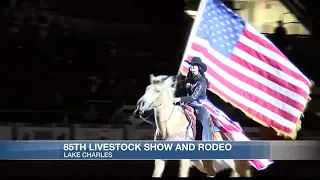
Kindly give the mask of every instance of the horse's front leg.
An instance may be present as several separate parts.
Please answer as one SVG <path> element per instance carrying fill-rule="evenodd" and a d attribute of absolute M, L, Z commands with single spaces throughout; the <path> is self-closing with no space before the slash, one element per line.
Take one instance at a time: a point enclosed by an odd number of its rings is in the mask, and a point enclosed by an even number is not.
<path fill-rule="evenodd" d="M 154 141 L 158 140 L 159 132 L 158 128 L 157 128 L 154 134 Z"/>
<path fill-rule="evenodd" d="M 188 177 L 189 175 L 189 170 L 191 166 L 191 161 L 188 159 L 182 159 L 184 160 L 180 160 L 179 175 L 179 177 Z"/>
<path fill-rule="evenodd" d="M 166 162 L 165 160 L 156 159 L 154 164 L 154 166 L 155 164 L 154 169 L 152 177 L 161 177 L 163 173 L 165 168 Z"/>

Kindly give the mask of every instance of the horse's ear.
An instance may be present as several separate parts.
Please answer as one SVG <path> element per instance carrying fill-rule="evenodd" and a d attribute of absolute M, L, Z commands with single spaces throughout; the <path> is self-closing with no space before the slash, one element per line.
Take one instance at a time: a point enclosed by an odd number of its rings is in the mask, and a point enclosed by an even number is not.
<path fill-rule="evenodd" d="M 150 80 L 150 82 L 152 85 L 155 77 L 153 74 L 150 74 L 149 78 Z"/>

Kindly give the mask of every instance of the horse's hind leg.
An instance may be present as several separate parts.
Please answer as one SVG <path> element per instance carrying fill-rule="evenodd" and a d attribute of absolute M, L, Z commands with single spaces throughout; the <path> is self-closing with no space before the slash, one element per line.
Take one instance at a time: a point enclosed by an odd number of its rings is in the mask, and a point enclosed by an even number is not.
<path fill-rule="evenodd" d="M 252 172 L 249 166 L 244 172 L 244 175 L 241 177 L 252 177 Z"/>
<path fill-rule="evenodd" d="M 231 169 L 230 177 L 240 177 L 240 175 L 235 169 Z"/>
<path fill-rule="evenodd" d="M 214 162 L 211 160 L 202 160 L 203 166 L 207 174 L 207 177 L 214 177 L 216 174 L 214 167 Z"/>
<path fill-rule="evenodd" d="M 237 161 L 236 162 L 236 168 L 235 168 L 237 172 L 240 176 L 241 177 L 250 177 L 252 176 L 251 171 L 250 165 L 248 161 L 246 160 L 239 160 Z"/>
<path fill-rule="evenodd" d="M 164 171 L 165 165 L 166 165 L 166 161 L 164 160 L 156 159 L 154 164 L 155 164 L 153 173 L 152 177 L 161 177 Z"/>
<path fill-rule="evenodd" d="M 191 162 L 191 166 L 193 166 L 197 168 L 197 169 L 203 173 L 207 173 L 203 165 L 202 161 L 198 160 L 192 160 Z"/>
<path fill-rule="evenodd" d="M 241 175 L 240 175 L 238 170 L 237 169 L 237 162 L 235 160 L 229 159 L 228 160 L 224 160 L 225 162 L 226 163 L 227 163 L 231 171 L 230 176 L 231 177 L 241 177 Z"/>
<path fill-rule="evenodd" d="M 189 170 L 191 166 L 191 164 L 190 160 L 186 159 L 182 159 L 184 160 L 180 160 L 179 175 L 179 177 L 188 177 L 189 175 Z"/>

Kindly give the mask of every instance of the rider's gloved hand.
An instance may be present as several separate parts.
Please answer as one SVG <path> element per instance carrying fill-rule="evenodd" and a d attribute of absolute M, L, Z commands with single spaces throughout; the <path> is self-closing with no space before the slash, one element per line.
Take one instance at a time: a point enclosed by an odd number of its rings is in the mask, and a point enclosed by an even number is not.
<path fill-rule="evenodd" d="M 180 102 L 182 100 L 179 98 L 174 98 L 173 102 L 174 100 L 174 104 L 176 104 Z"/>

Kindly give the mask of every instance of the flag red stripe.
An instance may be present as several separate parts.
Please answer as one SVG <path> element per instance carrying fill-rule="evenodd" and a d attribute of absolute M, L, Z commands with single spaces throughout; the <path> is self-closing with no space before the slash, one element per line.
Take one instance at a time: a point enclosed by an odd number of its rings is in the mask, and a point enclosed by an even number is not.
<path fill-rule="evenodd" d="M 246 27 L 243 32 L 241 33 L 247 37 L 252 37 L 254 39 L 259 39 L 259 41 L 256 41 L 256 42 L 264 47 L 273 51 L 278 54 L 286 60 L 289 61 L 289 60 L 275 45 L 271 43 L 266 40 L 261 38 L 253 33 L 251 33 Z"/>
<path fill-rule="evenodd" d="M 286 127 L 271 119 L 255 110 L 240 103 L 220 90 L 214 86 L 210 84 L 209 87 L 220 95 L 227 99 L 232 103 L 236 105 L 238 107 L 242 109 L 246 112 L 250 114 L 253 117 L 257 118 L 261 120 L 267 124 L 274 127 L 275 128 L 283 131 L 286 133 L 292 133 L 293 130 L 290 128 Z"/>
<path fill-rule="evenodd" d="M 223 124 L 224 126 L 223 130 L 226 132 L 233 132 L 234 131 L 239 132 L 239 130 L 235 127 L 229 124 Z M 218 118 L 218 116 L 212 108 L 207 105 L 204 105 L 204 107 L 205 107 L 210 111 L 212 112 L 210 113 L 214 113 Z M 214 118 L 216 118 L 215 116 Z"/>
<path fill-rule="evenodd" d="M 287 67 L 280 64 L 274 60 L 269 58 L 266 56 L 262 54 L 261 54 L 250 47 L 240 42 L 238 42 L 237 45 L 238 48 L 245 52 L 246 52 L 251 55 L 251 56 L 256 58 L 264 62 L 277 69 L 294 78 L 300 81 L 301 81 L 308 86 L 309 86 L 304 80 L 301 76 L 297 76 L 297 73 L 296 73 L 292 71 L 288 68 Z M 295 86 L 293 85 L 291 84 L 291 86 Z M 286 82 L 287 84 L 289 83 L 287 82 Z M 301 87 L 296 87 L 299 88 Z"/>
<path fill-rule="evenodd" d="M 286 133 L 292 133 L 293 130 L 290 128 L 284 126 L 266 116 L 251 108 L 240 103 L 228 95 L 221 91 L 213 85 L 211 84 L 209 84 L 209 88 L 210 88 L 216 92 L 220 95 L 227 99 L 232 103 L 251 115 L 251 116 L 261 120 L 270 126 L 271 126 L 277 129 L 281 130 Z M 183 66 L 182 70 L 185 72 L 188 72 L 188 68 L 184 66 Z"/>
<path fill-rule="evenodd" d="M 279 99 L 281 101 L 285 102 L 295 108 L 299 109 L 299 110 L 303 109 L 303 105 L 296 101 L 275 91 L 268 87 L 254 80 L 249 77 L 244 75 L 220 62 L 218 59 L 217 61 L 215 57 L 208 52 L 206 48 L 199 45 L 195 43 L 193 43 L 191 47 L 193 49 L 199 52 L 200 52 L 211 61 L 222 69 L 229 74 L 238 79 L 251 85 L 256 88 L 261 90 L 274 97 L 275 98 Z M 239 64 L 242 62 L 236 59 L 235 59 Z M 253 71 L 258 74 L 259 74 L 258 70 L 257 72 Z M 253 70 L 256 68 L 250 68 Z"/>
<path fill-rule="evenodd" d="M 222 123 L 224 122 L 220 121 L 224 127 L 223 131 L 224 130 L 226 132 L 234 132 L 232 131 L 239 132 L 243 132 L 241 127 L 240 127 L 224 116 L 216 113 L 216 111 L 210 106 L 206 104 L 203 104 L 204 108 L 205 106 L 208 111 L 212 111 L 209 113 L 216 116 L 214 118 L 218 119 L 222 117 L 225 119 L 226 119 L 227 123 Z"/>
<path fill-rule="evenodd" d="M 259 160 L 250 160 L 255 167 L 255 168 L 259 170 L 264 170 L 262 169 L 266 168 L 266 165 L 264 164 Z M 269 161 L 271 165 L 272 162 L 273 161 Z"/>
<path fill-rule="evenodd" d="M 305 98 L 309 98 L 307 97 L 309 96 L 307 92 L 299 87 L 296 86 L 287 81 L 284 80 L 262 69 L 252 64 L 250 64 L 251 66 L 250 70 L 258 74 L 259 74 L 269 80 L 287 89 L 296 93 Z M 244 67 L 248 69 L 249 63 L 240 57 L 234 55 L 230 58 L 235 62 L 236 62 Z"/>
<path fill-rule="evenodd" d="M 301 81 L 308 86 L 310 86 L 310 81 L 307 81 L 304 77 L 297 73 L 291 70 L 285 66 L 279 63 L 273 59 L 262 54 L 253 49 L 252 48 L 245 45 L 240 42 L 238 42 L 237 45 L 237 47 L 248 53 L 252 56 L 264 62 L 265 62 L 271 66 L 282 71 L 287 74 L 295 78 L 296 79 Z M 249 39 L 250 39 L 259 44 L 262 45 L 268 49 L 280 55 L 282 54 L 283 56 L 281 57 L 285 57 L 284 56 L 273 44 L 262 42 L 266 40 L 263 40 L 259 37 L 253 34 L 246 29 L 245 29 L 243 33 L 243 35 Z"/>

